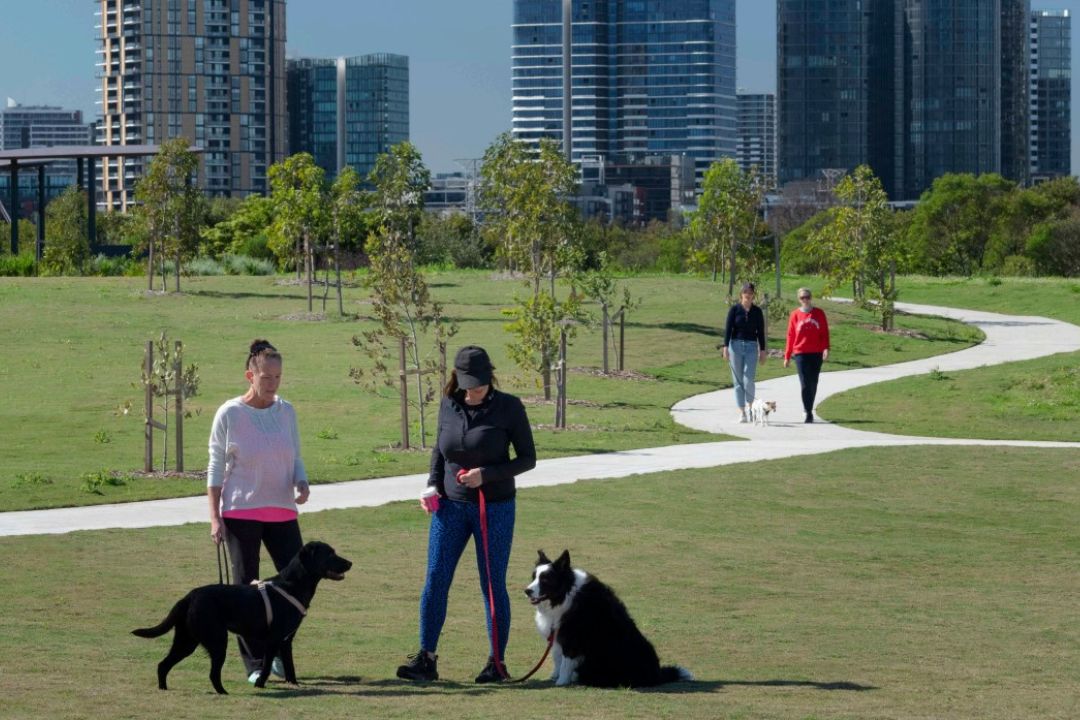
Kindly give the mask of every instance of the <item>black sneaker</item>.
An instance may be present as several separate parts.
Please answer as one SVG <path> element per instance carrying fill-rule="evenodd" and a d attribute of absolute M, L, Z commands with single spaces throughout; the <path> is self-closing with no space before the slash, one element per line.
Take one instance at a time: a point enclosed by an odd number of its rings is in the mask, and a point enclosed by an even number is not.
<path fill-rule="evenodd" d="M 408 656 L 408 663 L 397 668 L 397 677 L 403 679 L 426 682 L 438 680 L 437 665 L 437 656 L 429 654 L 421 649 L 417 654 Z"/>
<path fill-rule="evenodd" d="M 489 657 L 487 663 L 481 672 L 475 679 L 475 683 L 481 683 L 502 682 L 507 679 L 500 674 L 494 659 Z M 509 675 L 504 665 L 503 669 Z"/>
<path fill-rule="evenodd" d="M 804 423 L 810 424 L 814 423 L 814 421 L 813 414 L 809 413 L 807 413 L 805 417 Z"/>

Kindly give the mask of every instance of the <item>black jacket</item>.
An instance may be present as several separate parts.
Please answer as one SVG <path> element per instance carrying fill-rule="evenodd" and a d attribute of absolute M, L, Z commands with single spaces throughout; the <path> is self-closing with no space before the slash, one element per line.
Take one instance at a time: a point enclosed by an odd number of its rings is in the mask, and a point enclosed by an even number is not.
<path fill-rule="evenodd" d="M 748 312 L 740 303 L 735 303 L 729 310 L 725 326 L 725 332 L 723 346 L 728 347 L 733 338 L 748 341 L 758 342 L 760 350 L 764 351 L 766 347 L 764 316 L 760 307 L 753 304 Z"/>
<path fill-rule="evenodd" d="M 437 488 L 442 497 L 460 501 L 478 502 L 478 492 L 458 483 L 456 477 L 458 470 L 481 468 L 485 498 L 489 502 L 508 500 L 516 495 L 515 476 L 536 467 L 536 454 L 530 424 L 522 402 L 517 397 L 492 389 L 481 405 L 471 407 L 466 411 L 462 392 L 453 398 L 443 397 L 440 404 L 436 443 L 432 453 L 428 485 Z M 516 457 L 511 461 L 508 449 L 512 444 Z"/>

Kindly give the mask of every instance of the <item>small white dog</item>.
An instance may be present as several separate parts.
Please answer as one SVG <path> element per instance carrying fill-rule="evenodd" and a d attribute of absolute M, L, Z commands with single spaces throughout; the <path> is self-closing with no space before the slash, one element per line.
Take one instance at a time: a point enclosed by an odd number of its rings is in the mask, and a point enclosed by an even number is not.
<path fill-rule="evenodd" d="M 769 401 L 760 399 L 756 399 L 752 402 L 750 415 L 752 422 L 756 425 L 768 426 L 768 415 L 776 411 L 777 405 L 776 401 Z"/>

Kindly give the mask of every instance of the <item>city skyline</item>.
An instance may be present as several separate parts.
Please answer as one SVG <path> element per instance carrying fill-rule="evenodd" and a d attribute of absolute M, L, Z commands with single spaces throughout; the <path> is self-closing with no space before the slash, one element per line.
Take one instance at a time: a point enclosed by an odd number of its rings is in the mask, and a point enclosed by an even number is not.
<path fill-rule="evenodd" d="M 511 129 L 511 66 L 510 62 L 512 3 L 507 0 L 471 0 L 466 14 L 459 5 L 438 0 L 406 0 L 392 4 L 346 0 L 294 0 L 288 4 L 288 57 L 346 56 L 385 52 L 408 55 L 411 69 L 411 137 L 434 172 L 456 171 L 455 158 L 478 157 L 497 134 Z M 0 86 L 0 99 L 8 95 L 24 105 L 56 105 L 82 110 L 89 120 L 98 117 L 94 88 L 101 86 L 95 75 L 93 0 L 43 0 L 32 3 L 15 3 L 5 9 L 4 42 L 0 43 L 0 60 L 10 67 L 32 67 L 35 71 L 10 75 Z M 776 41 L 775 4 L 737 0 L 737 87 L 748 92 L 775 92 Z M 1072 167 L 1080 169 L 1080 113 L 1073 113 Z M 1077 0 L 1032 0 L 1031 9 L 1077 9 Z M 1074 96 L 1080 97 L 1080 53 L 1074 53 L 1072 79 Z"/>

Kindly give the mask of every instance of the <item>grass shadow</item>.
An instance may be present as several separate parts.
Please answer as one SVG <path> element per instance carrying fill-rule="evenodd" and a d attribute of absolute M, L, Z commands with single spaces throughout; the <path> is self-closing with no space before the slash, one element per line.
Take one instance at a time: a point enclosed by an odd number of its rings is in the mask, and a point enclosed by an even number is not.
<path fill-rule="evenodd" d="M 877 690 L 877 686 L 866 685 L 845 681 L 822 682 L 778 679 L 754 681 L 721 680 L 714 683 L 719 687 L 736 686 L 785 687 L 802 687 L 830 691 L 850 691 L 859 692 Z"/>
<path fill-rule="evenodd" d="M 275 293 L 246 291 L 228 292 L 201 289 L 186 292 L 186 294 L 210 298 L 231 299 L 276 299 L 294 301 L 306 298 L 306 294 L 291 294 L 279 292 Z"/>

